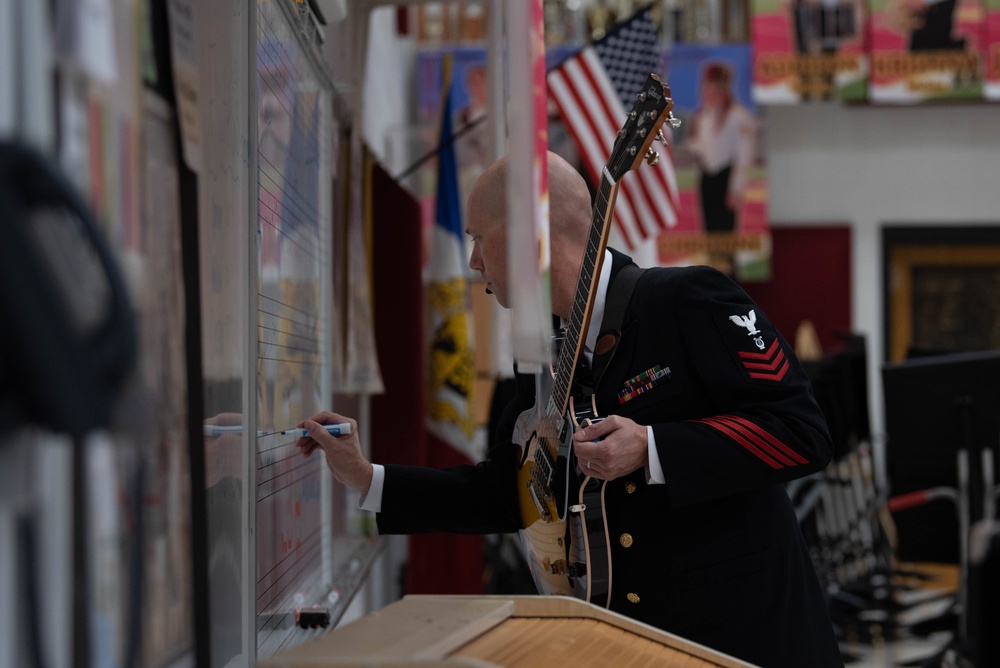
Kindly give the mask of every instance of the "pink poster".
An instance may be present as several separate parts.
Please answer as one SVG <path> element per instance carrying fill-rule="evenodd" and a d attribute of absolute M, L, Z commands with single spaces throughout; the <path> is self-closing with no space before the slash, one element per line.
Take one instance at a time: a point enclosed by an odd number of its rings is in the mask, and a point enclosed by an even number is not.
<path fill-rule="evenodd" d="M 865 99 L 868 66 L 865 0 L 753 0 L 753 97 L 757 104 L 791 104 L 814 100 L 831 100 L 852 101 Z"/>
<path fill-rule="evenodd" d="M 932 100 L 977 99 L 983 96 L 983 82 L 980 72 L 984 9 L 983 0 L 872 0 L 870 99 L 874 102 L 906 104 Z"/>

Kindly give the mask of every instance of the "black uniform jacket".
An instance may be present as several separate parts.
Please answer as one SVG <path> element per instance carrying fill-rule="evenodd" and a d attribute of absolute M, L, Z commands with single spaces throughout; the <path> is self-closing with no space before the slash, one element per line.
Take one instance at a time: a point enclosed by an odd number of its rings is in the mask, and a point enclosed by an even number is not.
<path fill-rule="evenodd" d="M 610 609 L 761 666 L 795 668 L 843 665 L 825 603 L 792 506 L 782 483 L 824 469 L 833 453 L 824 417 L 812 396 L 810 385 L 788 344 L 741 288 L 720 272 L 704 267 L 648 269 L 638 281 L 622 324 L 620 342 L 595 391 L 599 413 L 624 415 L 642 425 L 652 425 L 665 484 L 648 484 L 645 469 L 608 483 L 606 494 L 612 548 Z M 515 484 L 517 447 L 509 442 L 516 416 L 533 405 L 534 379 L 519 375 L 517 395 L 500 422 L 498 444 L 482 464 L 439 470 L 387 465 L 379 527 L 380 533 L 450 533 L 511 532 L 521 528 Z M 613 250 L 612 278 L 631 259 Z"/>

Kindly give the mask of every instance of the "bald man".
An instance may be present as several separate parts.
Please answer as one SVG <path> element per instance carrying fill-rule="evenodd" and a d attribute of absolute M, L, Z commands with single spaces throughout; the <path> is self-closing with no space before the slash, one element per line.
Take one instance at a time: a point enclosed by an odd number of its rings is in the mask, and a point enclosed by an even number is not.
<path fill-rule="evenodd" d="M 605 419 L 575 433 L 573 447 L 588 476 L 606 482 L 604 498 L 613 585 L 607 601 L 610 609 L 760 666 L 797 668 L 843 666 L 821 589 L 783 483 L 822 470 L 831 459 L 832 445 L 825 422 L 791 347 L 741 288 L 713 268 L 648 268 L 637 281 L 620 326 L 619 344 L 593 391 L 598 411 Z M 362 507 L 377 512 L 379 533 L 509 533 L 522 529 L 516 482 L 519 447 L 511 441 L 516 418 L 534 404 L 534 378 L 517 373 L 517 394 L 499 422 L 495 446 L 481 464 L 438 470 L 367 462 L 361 453 L 354 419 L 327 411 L 301 423 L 311 435 L 298 441 L 304 455 L 322 447 L 335 478 L 362 492 Z M 552 309 L 566 321 L 573 304 L 592 219 L 588 187 L 576 171 L 557 155 L 549 154 Z M 485 169 L 469 196 L 467 232 L 473 244 L 470 263 L 502 306 L 509 307 L 506 231 L 506 159 Z M 595 350 L 609 288 L 632 259 L 610 248 L 605 253 L 586 341 L 588 350 Z M 332 437 L 319 425 L 347 420 L 355 427 L 349 436 Z"/>

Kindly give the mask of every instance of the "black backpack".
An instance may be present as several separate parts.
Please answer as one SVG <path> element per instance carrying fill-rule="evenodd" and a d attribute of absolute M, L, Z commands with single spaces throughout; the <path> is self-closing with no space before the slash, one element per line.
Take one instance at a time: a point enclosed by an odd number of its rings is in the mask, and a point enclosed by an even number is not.
<path fill-rule="evenodd" d="M 136 327 L 122 276 L 101 231 L 80 195 L 46 158 L 24 145 L 0 141 L 0 433 L 29 424 L 42 425 L 78 438 L 92 430 L 109 426 L 116 397 L 135 364 L 137 349 Z"/>

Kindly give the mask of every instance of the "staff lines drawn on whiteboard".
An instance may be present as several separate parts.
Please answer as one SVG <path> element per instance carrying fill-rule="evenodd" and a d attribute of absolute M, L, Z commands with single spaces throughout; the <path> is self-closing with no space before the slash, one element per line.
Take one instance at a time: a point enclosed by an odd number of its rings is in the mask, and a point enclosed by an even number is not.
<path fill-rule="evenodd" d="M 285 592 L 288 585 L 289 575 L 297 574 L 293 569 L 308 563 L 316 550 L 321 547 L 322 541 L 316 539 L 321 537 L 319 527 L 303 536 L 298 555 L 292 550 L 281 558 L 281 562 L 272 569 L 272 571 L 258 579 L 256 585 L 258 591 L 257 600 L 258 604 L 262 604 L 265 609 Z M 270 600 L 262 600 L 270 594 Z M 292 560 L 288 558 L 298 556 Z"/>
<path fill-rule="evenodd" d="M 262 355 L 258 355 L 257 359 L 261 361 L 272 361 L 281 363 L 296 364 L 300 366 L 311 366 L 318 367 L 320 363 L 318 361 L 310 360 L 300 360 Z"/>
<path fill-rule="evenodd" d="M 301 560 L 295 563 L 296 568 L 280 575 L 279 581 L 268 587 L 258 596 L 257 607 L 258 611 L 257 632 L 267 629 L 271 625 L 272 621 L 293 613 L 295 607 L 294 602 L 295 594 L 299 593 L 302 576 L 306 569 L 312 569 L 321 556 L 320 543 L 311 548 L 308 560 Z M 280 585 L 276 591 L 270 591 Z"/>
<path fill-rule="evenodd" d="M 266 464 L 257 467 L 257 486 L 260 487 L 283 476 L 288 475 L 307 467 L 314 462 L 307 462 L 295 465 L 292 461 L 294 457 L 285 457 L 287 458 L 278 459 Z M 271 477 L 264 479 L 261 478 L 265 469 L 276 469 Z M 286 464 L 286 466 L 280 467 L 281 464 Z"/>
<path fill-rule="evenodd" d="M 319 349 L 307 349 L 286 343 L 281 343 L 274 341 L 259 340 L 257 350 L 258 357 L 270 357 L 279 355 L 285 353 L 290 355 L 303 356 L 306 360 L 310 360 L 319 354 Z"/>
<path fill-rule="evenodd" d="M 297 352 L 302 353 L 308 356 L 313 356 L 319 353 L 318 349 L 314 348 L 308 348 L 287 344 L 283 344 L 275 342 L 268 342 L 260 341 L 258 346 L 268 346 L 289 352 Z"/>
<path fill-rule="evenodd" d="M 287 469 L 273 475 L 269 478 L 265 479 L 261 479 L 262 474 L 260 469 L 258 469 L 257 476 L 257 487 L 258 491 L 268 488 L 272 494 L 288 488 L 294 483 L 281 479 L 291 477 L 302 472 L 302 469 L 306 469 L 305 475 L 299 475 L 294 481 L 303 480 L 306 476 L 313 475 L 318 471 L 313 471 L 311 467 L 306 465 L 298 465 Z"/>
<path fill-rule="evenodd" d="M 277 333 L 289 338 L 300 339 L 306 344 L 315 343 L 314 338 L 304 335 L 297 334 L 280 330 L 276 328 L 269 328 L 261 325 L 259 328 L 261 334 L 266 333 Z M 283 344 L 277 344 L 268 342 L 273 345 L 280 345 L 285 348 L 314 354 L 318 352 L 318 346 L 307 347 L 301 344 L 295 345 L 291 342 Z"/>
<path fill-rule="evenodd" d="M 294 445 L 296 438 L 291 441 L 286 441 L 272 447 L 266 448 L 258 448 L 258 454 L 260 455 L 284 448 L 290 448 Z M 294 448 L 293 453 L 293 457 L 299 455 L 298 450 Z M 259 470 L 264 467 L 262 466 L 257 468 Z M 274 460 L 277 461 L 284 461 L 282 460 Z"/>
<path fill-rule="evenodd" d="M 272 60 L 270 65 L 262 60 L 259 52 L 258 54 L 258 81 L 263 87 L 261 93 L 264 87 L 273 94 L 274 98 L 288 116 L 289 107 L 294 107 L 294 95 L 299 91 L 295 90 L 290 86 L 285 89 L 277 90 L 270 83 L 278 76 L 282 77 L 283 81 L 287 79 L 287 66 L 283 63 L 276 63 Z M 288 93 L 292 93 L 292 97 L 289 97 Z"/>
<path fill-rule="evenodd" d="M 266 494 L 260 495 L 261 489 L 266 483 L 257 485 L 258 494 L 256 499 L 258 503 L 269 498 L 282 491 L 286 490 L 305 479 L 318 474 L 322 471 L 318 468 L 316 468 L 296 479 L 279 488 L 270 490 Z"/>
<path fill-rule="evenodd" d="M 303 251 L 311 260 L 317 260 L 317 255 L 314 251 L 314 247 L 306 246 L 300 243 L 282 230 L 281 227 L 275 224 L 265 216 L 261 214 L 260 219 L 277 232 L 287 241 L 293 244 Z M 261 206 L 269 210 L 280 218 L 282 223 L 289 223 L 290 221 L 283 218 L 269 206 L 259 199 Z"/>
<path fill-rule="evenodd" d="M 318 213 L 314 211 L 309 216 L 295 215 L 285 215 L 285 213 L 294 214 L 292 211 L 282 212 L 277 211 L 271 206 L 271 202 L 263 197 L 259 197 L 258 201 L 261 207 L 267 211 L 260 212 L 259 219 L 272 227 L 281 235 L 294 243 L 284 228 L 285 226 L 294 227 L 296 232 L 307 225 L 315 226 L 315 222 L 318 217 Z M 262 190 L 262 194 L 266 194 L 278 199 L 271 191 Z M 279 200 L 284 208 L 289 208 L 283 199 Z M 297 244 L 305 250 L 311 249 Z M 311 259 L 316 259 L 314 254 Z"/>
<path fill-rule="evenodd" d="M 313 551 L 322 545 L 316 541 L 322 537 L 320 526 L 314 526 L 305 530 L 300 538 L 296 532 L 281 532 L 284 538 L 295 537 L 297 540 L 292 549 L 285 548 L 278 560 L 267 573 L 260 575 L 256 583 L 258 607 L 265 607 L 281 594 L 280 589 L 270 601 L 266 601 L 264 606 L 260 606 L 261 599 L 276 588 L 283 585 L 283 581 L 296 566 L 307 561 Z"/>
<path fill-rule="evenodd" d="M 290 197 L 287 201 L 277 196 L 272 192 L 262 188 L 258 202 L 263 209 L 259 215 L 259 219 L 270 226 L 277 232 L 288 240 L 293 241 L 288 233 L 292 231 L 301 234 L 306 226 L 315 227 L 318 219 L 318 212 L 314 210 L 306 215 L 296 214 L 288 204 L 293 201 Z M 279 212 L 274 209 L 271 203 L 280 203 L 284 211 Z M 315 240 L 315 234 L 310 234 L 311 240 Z M 312 250 L 308 247 L 303 247 L 303 250 Z M 311 258 L 315 260 L 315 254 Z"/>
<path fill-rule="evenodd" d="M 258 323 L 258 334 L 277 334 L 296 339 L 304 339 L 310 342 L 315 342 L 314 335 L 321 335 L 325 333 L 323 329 L 306 323 L 301 323 L 288 319 L 284 321 L 294 326 L 295 330 L 301 331 L 302 329 L 306 329 L 310 330 L 308 334 L 297 333 L 286 329 L 282 329 L 280 322 L 273 326 Z M 271 314 L 270 317 L 276 317 Z"/>
<path fill-rule="evenodd" d="M 296 468 L 312 462 L 300 456 L 296 448 L 293 448 L 291 443 L 286 443 L 281 447 L 277 447 L 258 450 L 257 456 L 258 464 L 257 468 L 258 474 L 265 469 L 271 467 L 275 467 L 280 464 L 292 462 L 297 464 Z M 287 456 L 282 457 L 278 451 L 283 448 L 287 450 Z M 293 469 L 286 468 L 285 471 Z M 260 481 L 259 474 L 257 479 Z"/>
<path fill-rule="evenodd" d="M 296 561 L 302 561 L 302 556 L 298 559 L 292 559 L 295 555 L 293 551 L 280 558 L 267 573 L 260 575 L 256 583 L 258 587 L 262 584 L 280 568 L 294 565 Z M 302 541 L 302 550 L 304 554 L 318 546 L 318 544 L 314 546 L 313 543 L 319 540 L 321 533 L 319 527 L 316 530 L 308 532 Z M 275 583 L 270 583 L 257 597 L 258 603 L 263 596 Z M 277 574 L 282 575 L 286 571 L 283 571 Z"/>
<path fill-rule="evenodd" d="M 273 302 L 280 308 L 284 308 L 296 313 L 302 314 L 313 321 L 318 320 L 317 316 L 313 312 L 300 308 L 294 306 L 287 302 L 280 301 L 271 296 L 258 291 L 258 296 L 262 298 Z M 288 318 L 276 313 L 269 313 L 263 309 L 263 305 L 258 305 L 258 311 L 259 311 L 282 318 Z"/>
<path fill-rule="evenodd" d="M 267 614 L 266 610 L 277 600 L 287 593 L 289 585 L 295 585 L 304 568 L 311 567 L 322 542 L 320 541 L 305 548 L 304 542 L 301 548 L 302 552 L 298 558 L 288 564 L 286 569 L 275 575 L 271 575 L 261 579 L 257 584 L 258 593 L 257 598 L 258 609 L 263 608 L 262 617 Z M 283 611 L 270 612 L 271 616 L 285 612 Z M 273 581 L 265 584 L 264 580 L 273 577 Z M 262 600 L 269 595 L 270 599 Z M 290 554 L 295 554 L 293 550 Z"/>
<path fill-rule="evenodd" d="M 295 203 L 300 209 L 304 210 L 310 220 L 318 220 L 319 217 L 318 208 L 312 205 L 313 198 L 307 197 L 300 192 L 293 183 L 278 183 L 274 178 L 269 171 L 260 171 L 260 177 L 266 177 L 276 187 L 277 191 L 284 193 L 292 193 L 297 197 L 289 198 L 289 201 Z M 318 162 L 318 155 L 306 156 L 313 159 L 304 159 L 299 161 L 303 167 L 311 167 L 312 164 Z M 260 152 L 259 156 L 262 161 L 267 163 L 276 173 L 281 171 L 270 161 L 266 155 Z M 274 191 L 259 183 L 265 192 L 270 193 Z"/>
<path fill-rule="evenodd" d="M 270 303 L 266 308 L 264 304 L 259 304 L 257 310 L 259 314 L 283 321 L 299 327 L 306 328 L 311 331 L 315 328 L 321 332 L 319 318 L 311 311 L 299 308 L 287 302 L 283 302 L 274 297 L 258 291 L 258 297 Z M 278 311 L 267 310 L 277 307 Z M 287 311 L 287 315 L 280 311 Z"/>

